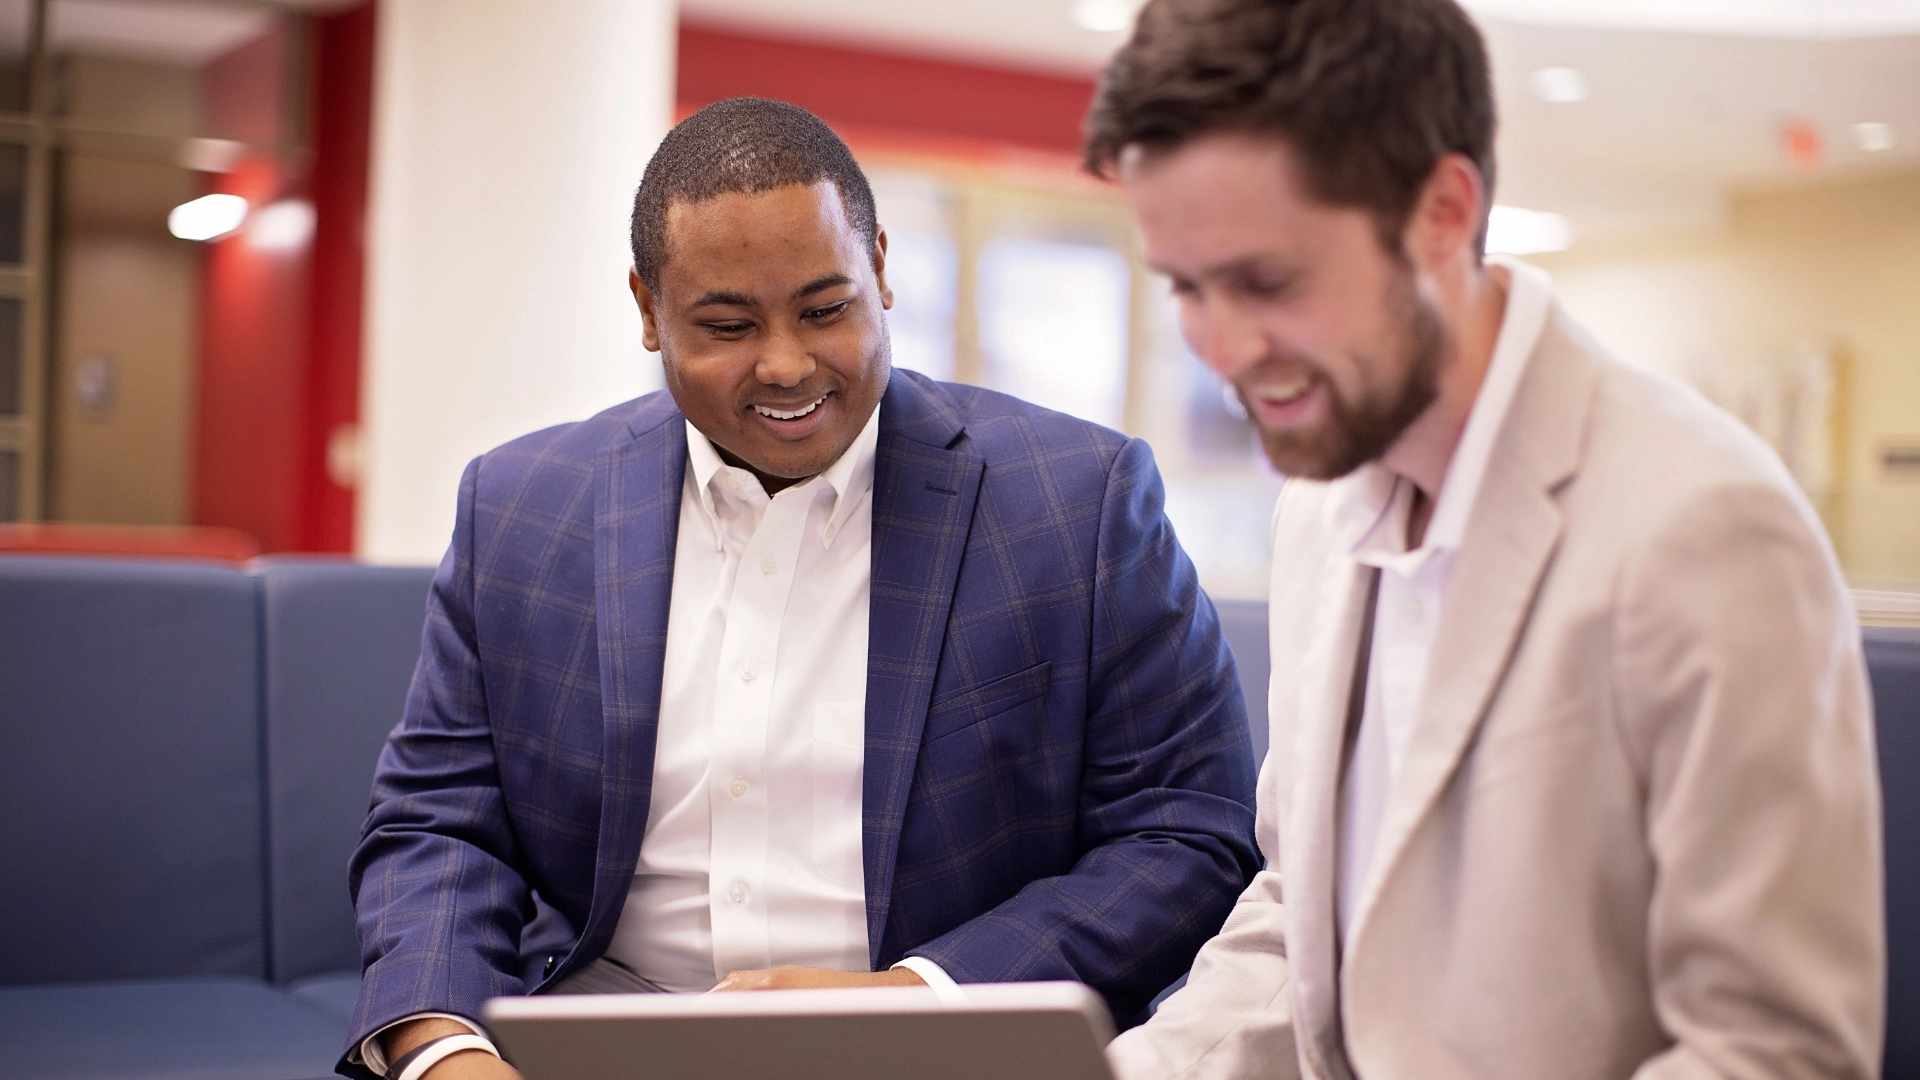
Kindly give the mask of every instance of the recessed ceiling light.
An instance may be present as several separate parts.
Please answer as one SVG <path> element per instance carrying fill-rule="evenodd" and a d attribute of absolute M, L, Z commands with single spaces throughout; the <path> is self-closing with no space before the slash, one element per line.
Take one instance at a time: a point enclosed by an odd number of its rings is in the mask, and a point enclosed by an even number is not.
<path fill-rule="evenodd" d="M 1488 225 L 1486 248 L 1488 254 L 1528 255 L 1566 250 L 1573 244 L 1574 232 L 1571 222 L 1562 215 L 1496 204 L 1492 209 Z"/>
<path fill-rule="evenodd" d="M 1536 96 L 1542 101 L 1557 104 L 1568 104 L 1584 101 L 1588 95 L 1588 87 L 1584 74 L 1578 70 L 1568 67 L 1548 67 L 1534 71 L 1529 77 L 1529 83 Z"/>
<path fill-rule="evenodd" d="M 197 241 L 212 240 L 237 230 L 245 220 L 249 207 L 245 199 L 231 194 L 209 194 L 174 207 L 168 217 L 168 226 L 172 235 L 181 239 Z"/>
<path fill-rule="evenodd" d="M 1139 10 L 1145 0 L 1077 0 L 1072 9 L 1072 18 L 1075 24 L 1086 30 L 1104 33 L 1123 33 L 1131 30 Z"/>
<path fill-rule="evenodd" d="M 1881 152 L 1893 149 L 1895 145 L 1895 134 L 1891 125 L 1883 122 L 1864 122 L 1852 124 L 1852 129 L 1857 143 L 1864 152 Z"/>

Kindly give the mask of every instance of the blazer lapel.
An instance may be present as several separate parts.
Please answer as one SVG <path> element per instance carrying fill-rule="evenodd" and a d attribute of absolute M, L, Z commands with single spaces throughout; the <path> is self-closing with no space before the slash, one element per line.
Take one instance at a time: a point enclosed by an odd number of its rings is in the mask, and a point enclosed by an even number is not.
<path fill-rule="evenodd" d="M 687 451 L 684 423 L 668 396 L 662 393 L 632 424 L 636 437 L 604 451 L 596 465 L 594 539 L 599 674 L 604 723 L 602 765 L 603 787 L 592 904 L 577 955 L 597 956 L 610 940 L 632 880 L 649 812 L 674 561 Z"/>
<path fill-rule="evenodd" d="M 1304 659 L 1295 737 L 1294 783 L 1288 832 L 1282 843 L 1283 879 L 1286 883 L 1288 958 L 1295 984 L 1294 999 L 1300 1044 L 1320 1075 L 1347 1078 L 1339 996 L 1336 898 L 1339 796 L 1349 705 L 1370 582 L 1369 572 L 1342 550 L 1327 554 L 1324 583 L 1309 654 Z"/>
<path fill-rule="evenodd" d="M 1562 519 L 1554 493 L 1578 468 L 1594 371 L 1583 353 L 1567 346 L 1563 317 L 1556 307 L 1531 358 L 1492 456 L 1449 580 L 1416 723 L 1393 782 L 1376 841 L 1374 864 L 1356 908 L 1349 945 L 1363 937 L 1370 912 L 1419 822 L 1430 812 L 1474 737 L 1521 638 L 1536 593 L 1560 538 Z"/>
<path fill-rule="evenodd" d="M 961 561 L 984 470 L 983 459 L 957 446 L 965 429 L 958 409 L 939 385 L 907 372 L 895 372 L 882 404 L 873 493 L 871 587 L 863 801 L 863 851 L 871 963 L 877 967 L 888 913 L 901 829 Z"/>

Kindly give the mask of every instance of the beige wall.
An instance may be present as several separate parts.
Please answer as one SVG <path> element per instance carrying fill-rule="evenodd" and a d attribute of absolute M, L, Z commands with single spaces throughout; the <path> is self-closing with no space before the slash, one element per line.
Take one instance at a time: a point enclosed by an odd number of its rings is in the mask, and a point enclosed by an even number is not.
<path fill-rule="evenodd" d="M 1757 384 L 1815 356 L 1831 357 L 1830 456 L 1811 468 L 1812 487 L 1848 573 L 1864 584 L 1920 581 L 1920 483 L 1885 474 L 1879 456 L 1888 443 L 1920 444 L 1920 171 L 1838 184 L 1742 194 L 1734 198 L 1726 228 L 1580 243 L 1567 252 L 1535 259 L 1552 272 L 1567 308 L 1623 359 L 1666 371 L 1698 384 L 1726 404 L 1752 403 Z M 1804 456 L 1830 449 L 1815 445 Z"/>
<path fill-rule="evenodd" d="M 57 318 L 60 329 L 55 376 L 52 518 L 66 521 L 135 524 L 183 524 L 186 520 L 193 361 L 193 312 L 198 269 L 195 254 L 177 239 L 107 231 L 70 234 L 60 246 L 62 281 Z M 97 413 L 84 409 L 75 383 L 80 365 L 89 357 L 103 357 L 113 374 L 113 398 L 106 409 Z"/>
<path fill-rule="evenodd" d="M 59 167 L 49 515 L 56 520 L 126 524 L 181 524 L 188 519 L 188 471 L 191 453 L 195 315 L 200 255 L 197 245 L 170 237 L 164 224 L 170 208 L 201 193 L 194 175 L 172 164 L 68 154 Z M 195 74 L 189 69 L 119 60 L 71 57 L 61 66 L 68 114 L 87 123 L 133 130 L 180 132 L 188 130 L 194 109 Z M 76 382 L 82 364 L 94 356 L 103 359 L 114 380 L 111 401 L 103 410 L 84 409 Z"/>

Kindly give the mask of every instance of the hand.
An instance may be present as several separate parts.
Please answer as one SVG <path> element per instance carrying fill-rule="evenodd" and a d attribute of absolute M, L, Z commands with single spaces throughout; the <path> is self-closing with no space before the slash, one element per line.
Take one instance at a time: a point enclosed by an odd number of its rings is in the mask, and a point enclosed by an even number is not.
<path fill-rule="evenodd" d="M 830 969 L 788 965 L 771 969 L 737 970 L 728 974 L 711 992 L 839 988 L 925 986 L 925 981 L 909 969 L 899 968 L 878 972 L 849 972 Z"/>
<path fill-rule="evenodd" d="M 522 1080 L 520 1073 L 502 1060 L 480 1050 L 466 1050 L 451 1055 L 437 1063 L 423 1075 L 422 1080 Z M 383 1036 L 382 1041 L 390 1063 L 424 1042 L 446 1035 L 471 1034 L 471 1029 L 460 1023 L 440 1018 L 426 1018 L 397 1026 Z"/>

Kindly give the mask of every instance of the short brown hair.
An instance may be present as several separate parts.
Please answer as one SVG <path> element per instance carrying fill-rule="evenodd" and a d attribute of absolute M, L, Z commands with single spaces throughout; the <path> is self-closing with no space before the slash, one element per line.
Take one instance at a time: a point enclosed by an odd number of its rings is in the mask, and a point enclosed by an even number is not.
<path fill-rule="evenodd" d="M 1085 125 L 1084 164 L 1096 175 L 1107 176 L 1128 146 L 1164 152 L 1210 132 L 1240 132 L 1284 138 L 1298 157 L 1309 193 L 1321 201 L 1373 211 L 1389 251 L 1400 251 L 1400 234 L 1434 165 L 1447 153 L 1461 153 L 1478 165 L 1491 203 L 1496 117 L 1485 47 L 1477 28 L 1454 0 L 1152 0 L 1142 12 L 1132 36 L 1106 69 Z"/>

